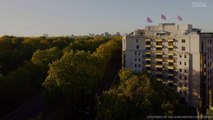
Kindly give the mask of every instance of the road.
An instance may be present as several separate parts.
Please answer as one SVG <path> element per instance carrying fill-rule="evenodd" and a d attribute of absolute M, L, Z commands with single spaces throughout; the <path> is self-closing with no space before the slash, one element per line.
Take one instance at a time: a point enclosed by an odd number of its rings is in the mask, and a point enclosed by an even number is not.
<path fill-rule="evenodd" d="M 34 117 L 40 115 L 40 116 L 42 119 L 42 120 L 46 118 L 45 113 L 46 113 L 48 109 L 46 103 L 45 105 L 44 99 L 42 95 L 42 93 L 40 94 L 35 96 L 28 101 L 17 108 L 2 118 L 0 119 L 5 120 L 29 120 L 29 119 Z"/>

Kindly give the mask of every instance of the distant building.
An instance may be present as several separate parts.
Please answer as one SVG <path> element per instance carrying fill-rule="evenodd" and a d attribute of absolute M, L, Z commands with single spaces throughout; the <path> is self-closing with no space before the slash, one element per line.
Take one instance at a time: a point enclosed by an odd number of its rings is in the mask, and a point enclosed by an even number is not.
<path fill-rule="evenodd" d="M 202 33 L 200 29 L 193 28 L 193 26 L 189 24 L 183 25 L 178 25 L 174 23 L 164 23 L 156 26 L 146 26 L 145 29 L 140 29 L 132 32 L 131 34 L 123 36 L 122 44 L 123 58 L 123 67 L 125 68 L 134 70 L 138 72 L 145 71 L 149 72 L 153 76 L 159 80 L 166 84 L 173 84 L 178 92 L 185 100 L 192 107 L 196 108 L 200 101 L 202 101 L 202 106 L 205 108 L 209 107 L 209 92 L 213 87 L 213 33 Z"/>
<path fill-rule="evenodd" d="M 105 32 L 104 35 L 106 37 L 110 37 L 111 35 L 107 32 Z"/>
<path fill-rule="evenodd" d="M 88 35 L 94 37 L 96 35 L 93 33 L 91 33 Z"/>
<path fill-rule="evenodd" d="M 49 35 L 47 34 L 43 34 L 43 37 L 49 37 Z"/>
<path fill-rule="evenodd" d="M 121 32 L 118 32 L 113 35 L 115 36 L 121 36 L 120 33 Z"/>

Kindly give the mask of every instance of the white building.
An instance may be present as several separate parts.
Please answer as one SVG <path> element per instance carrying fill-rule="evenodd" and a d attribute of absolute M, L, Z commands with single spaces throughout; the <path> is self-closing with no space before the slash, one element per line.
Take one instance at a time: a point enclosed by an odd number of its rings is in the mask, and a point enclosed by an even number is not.
<path fill-rule="evenodd" d="M 213 49 L 213 33 L 201 33 L 201 29 L 196 29 L 191 25 L 177 25 L 173 23 L 163 23 L 156 26 L 146 26 L 144 30 L 137 30 L 128 35 L 124 35 L 122 43 L 123 59 L 123 67 L 128 69 L 132 69 L 136 71 L 148 71 L 153 76 L 159 79 L 164 83 L 171 83 L 176 86 L 177 91 L 185 100 L 189 105 L 196 108 L 200 100 L 204 107 L 208 107 L 208 102 L 209 98 L 208 91 L 213 88 Z"/>

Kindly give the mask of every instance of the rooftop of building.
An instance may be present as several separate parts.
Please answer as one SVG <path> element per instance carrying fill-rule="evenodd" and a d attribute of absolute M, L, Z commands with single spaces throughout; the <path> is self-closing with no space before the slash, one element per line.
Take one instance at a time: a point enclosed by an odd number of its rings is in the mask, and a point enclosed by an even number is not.
<path fill-rule="evenodd" d="M 143 37 L 143 35 L 147 36 L 160 35 L 179 35 L 196 34 L 200 34 L 202 30 L 203 29 L 197 28 L 193 28 L 193 25 L 189 24 L 184 24 L 168 23 L 160 23 L 157 25 L 147 26 L 146 25 L 144 29 L 139 29 L 135 30 L 129 34 L 128 35 L 138 36 L 142 35 Z M 211 33 L 201 33 L 204 34 L 213 34 Z"/>

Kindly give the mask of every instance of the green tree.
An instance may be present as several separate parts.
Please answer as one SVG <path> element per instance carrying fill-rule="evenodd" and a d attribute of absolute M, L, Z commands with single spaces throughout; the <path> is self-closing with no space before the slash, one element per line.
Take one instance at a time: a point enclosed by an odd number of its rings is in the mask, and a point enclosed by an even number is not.
<path fill-rule="evenodd" d="M 48 64 L 52 62 L 53 61 L 57 60 L 58 59 L 62 56 L 62 52 L 56 47 L 54 47 L 49 49 L 43 50 L 38 50 L 35 52 L 34 53 L 31 60 L 34 64 L 48 67 Z"/>
<path fill-rule="evenodd" d="M 121 70 L 119 75 L 121 80 L 119 84 L 112 88 L 108 91 L 106 91 L 101 95 L 97 97 L 97 106 L 96 119 L 102 119 L 107 120 L 112 119 L 147 119 L 147 116 L 152 115 L 194 115 L 191 109 L 182 103 L 181 102 L 181 98 L 172 90 L 162 84 L 155 79 L 154 79 L 149 75 L 146 73 L 136 73 L 130 70 Z M 184 112 L 180 111 L 180 109 L 185 111 Z"/>
<path fill-rule="evenodd" d="M 64 112 L 68 111 L 72 114 L 67 114 L 65 115 L 70 115 L 74 120 L 78 115 L 78 117 L 82 115 L 82 112 L 86 111 L 90 108 L 92 104 L 94 104 L 95 95 L 97 90 L 97 81 L 99 80 L 98 67 L 97 58 L 93 56 L 88 52 L 81 51 L 77 51 L 76 53 L 71 52 L 66 54 L 59 60 L 50 65 L 50 69 L 48 73 L 49 74 L 44 83 L 43 84 L 44 89 L 45 87 L 47 100 L 49 103 L 56 104 L 60 106 L 60 104 L 64 105 Z"/>

